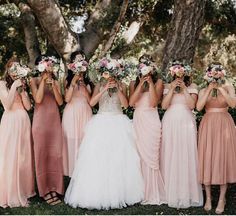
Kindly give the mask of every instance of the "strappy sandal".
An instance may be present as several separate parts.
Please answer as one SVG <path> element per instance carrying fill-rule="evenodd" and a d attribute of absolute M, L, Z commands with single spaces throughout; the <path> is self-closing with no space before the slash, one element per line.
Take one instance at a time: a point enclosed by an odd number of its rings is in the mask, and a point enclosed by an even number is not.
<path fill-rule="evenodd" d="M 44 199 L 46 203 L 50 205 L 53 205 L 54 202 L 53 196 L 51 195 L 51 193 L 49 193 L 44 196 Z M 47 197 L 49 197 L 47 198 Z M 49 196 L 48 196 L 49 195 Z"/>
<path fill-rule="evenodd" d="M 58 196 L 56 192 L 52 192 L 51 195 L 53 199 L 54 200 L 53 205 L 57 205 L 61 203 L 62 203 L 62 202 Z"/>

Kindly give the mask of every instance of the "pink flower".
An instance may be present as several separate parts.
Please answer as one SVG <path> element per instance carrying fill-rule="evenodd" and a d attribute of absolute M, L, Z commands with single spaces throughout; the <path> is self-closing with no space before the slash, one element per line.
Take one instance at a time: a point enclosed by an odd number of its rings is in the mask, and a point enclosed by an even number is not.
<path fill-rule="evenodd" d="M 142 64 L 139 64 L 139 69 L 141 69 L 146 66 L 144 63 L 140 63 Z"/>

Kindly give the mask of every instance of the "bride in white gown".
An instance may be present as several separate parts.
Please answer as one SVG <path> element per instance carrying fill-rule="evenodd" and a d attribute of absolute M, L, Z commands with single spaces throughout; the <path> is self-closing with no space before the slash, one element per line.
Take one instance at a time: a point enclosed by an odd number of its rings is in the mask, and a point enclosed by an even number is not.
<path fill-rule="evenodd" d="M 126 92 L 126 86 L 118 87 L 117 92 L 110 94 L 107 90 L 118 86 L 114 80 L 109 82 L 105 86 L 98 84 L 95 88 L 93 96 L 90 102 L 92 106 L 99 102 L 99 109 L 98 114 L 93 117 L 88 123 L 83 140 L 81 144 L 78 157 L 70 183 L 65 195 L 65 202 L 74 208 L 78 207 L 92 209 L 109 209 L 125 207 L 142 201 L 144 192 L 142 175 L 141 173 L 139 156 L 136 149 L 132 125 L 130 121 L 122 112 L 121 106 L 127 107 L 128 103 L 125 92 Z"/>

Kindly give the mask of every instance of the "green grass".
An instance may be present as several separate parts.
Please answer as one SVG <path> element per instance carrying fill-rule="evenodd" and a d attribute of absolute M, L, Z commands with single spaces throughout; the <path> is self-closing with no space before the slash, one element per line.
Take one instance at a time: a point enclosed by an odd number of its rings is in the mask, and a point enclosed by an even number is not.
<path fill-rule="evenodd" d="M 24 208 L 5 208 L 7 209 L 0 208 L 0 214 L 4 214 L 6 215 L 10 214 L 27 215 L 60 215 L 64 214 L 69 215 L 78 215 L 76 214 L 85 215 L 128 215 L 147 215 L 166 214 L 170 215 L 175 214 L 185 215 L 188 214 L 201 215 L 206 214 L 202 207 L 194 208 L 182 209 L 178 210 L 173 208 L 168 207 L 167 205 L 155 206 L 148 205 L 144 206 L 138 204 L 133 206 L 121 209 L 111 210 L 107 211 L 103 210 L 97 211 L 99 210 L 93 210 L 79 209 L 81 208 L 74 209 L 67 205 L 63 203 L 59 205 L 55 206 L 51 206 L 47 205 L 44 201 L 37 196 L 36 196 L 31 199 L 30 207 Z M 225 210 L 225 214 L 230 215 L 236 214 L 236 184 L 234 184 L 229 186 L 227 197 L 227 202 Z M 217 205 L 217 201 L 219 193 L 218 186 L 212 189 L 213 195 L 213 210 L 207 214 L 214 214 L 215 206 Z M 68 185 L 68 179 L 66 179 L 66 185 Z"/>

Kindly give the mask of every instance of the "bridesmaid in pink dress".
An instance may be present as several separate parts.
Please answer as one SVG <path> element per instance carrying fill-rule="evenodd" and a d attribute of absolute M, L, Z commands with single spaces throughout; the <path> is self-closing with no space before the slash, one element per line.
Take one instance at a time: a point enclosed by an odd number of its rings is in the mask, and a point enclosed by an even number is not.
<path fill-rule="evenodd" d="M 187 75 L 182 78 L 177 78 L 171 83 L 166 85 L 164 91 L 164 97 L 162 103 L 163 109 L 166 109 L 162 122 L 162 139 L 161 162 L 161 167 L 164 179 L 166 195 L 168 206 L 176 208 L 187 208 L 191 206 L 202 206 L 203 202 L 202 189 L 198 181 L 197 174 L 198 159 L 197 154 L 197 132 L 196 123 L 192 111 L 195 107 L 198 92 L 196 84 L 190 84 L 189 78 Z M 175 90 L 178 85 L 181 89 L 179 94 Z"/>
<path fill-rule="evenodd" d="M 62 131 L 58 105 L 62 105 L 63 101 L 60 91 L 59 83 L 53 79 L 53 74 L 51 68 L 47 67 L 45 71 L 42 74 L 40 78 L 33 78 L 31 81 L 31 88 L 32 92 L 35 102 L 35 110 L 34 112 L 32 129 L 34 144 L 35 164 L 37 185 L 40 197 L 43 197 L 46 202 L 51 205 L 57 204 L 61 202 L 57 194 L 64 194 L 63 174 L 62 153 Z M 36 60 L 36 63 L 41 61 L 41 57 Z"/>
<path fill-rule="evenodd" d="M 73 75 L 73 72 L 69 70 L 68 75 L 66 81 L 66 87 L 65 100 L 67 103 L 63 113 L 62 124 L 64 141 L 63 144 L 63 167 L 64 175 L 71 177 L 74 169 L 74 165 L 78 154 L 79 147 L 83 137 L 84 133 L 85 126 L 92 116 L 92 110 L 89 104 L 91 91 L 91 87 L 88 78 L 86 77 L 86 73 L 79 73 L 79 75 Z M 71 57 L 73 62 L 73 60 L 78 55 L 82 55 L 78 52 L 75 52 Z"/>
<path fill-rule="evenodd" d="M 157 106 L 162 96 L 163 89 L 163 85 L 162 80 L 158 79 L 157 82 L 152 75 L 148 74 L 149 75 L 137 77 L 136 82 L 130 82 L 130 96 L 129 105 L 135 107 L 133 122 L 137 138 L 136 142 L 141 161 L 142 174 L 143 174 L 145 186 L 145 193 L 144 200 L 141 204 L 159 205 L 165 202 L 165 197 L 164 184 L 162 176 L 160 170 L 160 155 L 161 133 L 161 124 L 157 110 Z M 148 88 L 143 87 L 145 82 L 148 82 Z"/>
<path fill-rule="evenodd" d="M 18 79 L 14 81 L 14 76 L 9 70 L 16 60 L 11 58 L 7 64 L 6 68 L 5 81 L 0 81 L 0 98 L 5 110 L 2 117 L 0 127 L 0 141 L 1 139 L 0 148 L 0 207 L 6 208 L 7 207 L 24 207 L 28 206 L 28 198 L 35 196 L 34 181 L 33 156 L 31 138 L 31 125 L 29 117 L 26 110 L 30 110 L 31 106 L 28 94 L 23 90 L 20 94 L 17 90 L 18 87 L 22 86 L 22 82 Z"/>
<path fill-rule="evenodd" d="M 197 108 L 199 111 L 205 108 L 206 112 L 200 124 L 199 131 L 198 153 L 199 155 L 199 179 L 200 183 L 205 185 L 206 197 L 206 202 L 204 208 L 207 212 L 212 209 L 211 198 L 211 185 L 220 185 L 220 194 L 218 204 L 216 209 L 216 213 L 219 214 L 223 213 L 226 201 L 227 183 L 236 183 L 236 131 L 234 122 L 231 116 L 228 112 L 228 107 L 235 107 L 236 105 L 235 91 L 232 85 L 227 84 L 221 86 L 211 82 L 208 87 L 201 90 L 199 94 L 199 98 L 197 104 Z M 218 93 L 218 97 L 212 97 L 211 93 L 213 89 L 217 89 Z"/>

